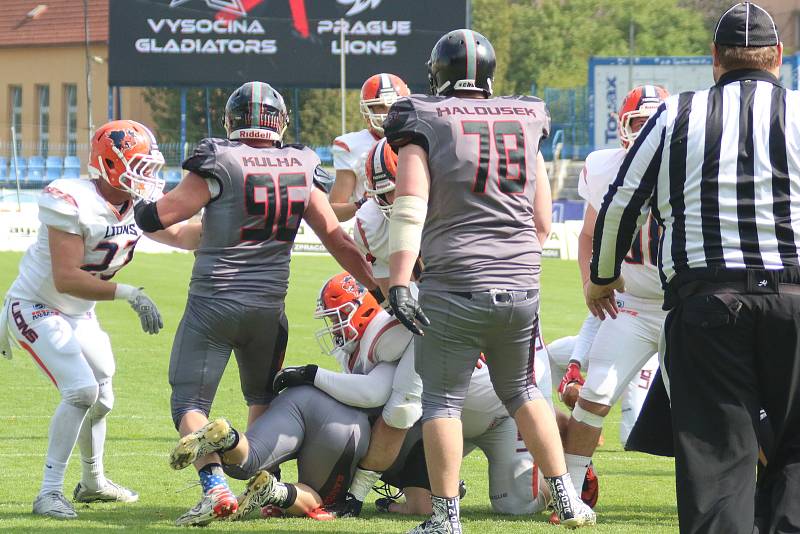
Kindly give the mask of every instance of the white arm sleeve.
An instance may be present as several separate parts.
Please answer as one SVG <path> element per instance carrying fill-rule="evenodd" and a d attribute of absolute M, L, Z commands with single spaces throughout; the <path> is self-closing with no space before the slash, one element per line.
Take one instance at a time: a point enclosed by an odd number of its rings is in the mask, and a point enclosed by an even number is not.
<path fill-rule="evenodd" d="M 379 363 L 366 375 L 358 375 L 335 372 L 319 368 L 316 374 L 314 382 L 315 386 L 343 404 L 359 408 L 376 408 L 384 405 L 391 394 L 394 375 L 396 364 L 390 363 Z"/>
<path fill-rule="evenodd" d="M 580 363 L 582 368 L 602 321 L 590 314 L 583 323 L 575 342 L 570 358 Z"/>

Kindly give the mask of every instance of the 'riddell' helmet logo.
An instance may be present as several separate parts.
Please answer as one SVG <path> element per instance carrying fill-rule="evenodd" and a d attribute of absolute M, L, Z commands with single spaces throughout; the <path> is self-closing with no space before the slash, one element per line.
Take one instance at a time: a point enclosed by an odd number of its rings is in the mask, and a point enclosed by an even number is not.
<path fill-rule="evenodd" d="M 338 3 L 344 5 L 351 5 L 352 7 L 346 12 L 346 16 L 356 15 L 368 9 L 376 9 L 380 4 L 382 0 L 337 0 Z"/>
<path fill-rule="evenodd" d="M 242 17 L 247 16 L 247 12 L 243 5 L 242 0 L 204 0 L 206 4 L 209 8 L 221 11 Z M 170 0 L 170 7 L 174 7 L 182 5 L 190 1 L 191 0 Z"/>

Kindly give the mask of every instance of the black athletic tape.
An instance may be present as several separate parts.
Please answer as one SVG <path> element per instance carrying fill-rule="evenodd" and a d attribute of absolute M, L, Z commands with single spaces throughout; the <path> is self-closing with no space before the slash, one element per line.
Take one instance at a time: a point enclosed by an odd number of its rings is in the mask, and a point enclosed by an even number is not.
<path fill-rule="evenodd" d="M 145 232 L 156 232 L 165 228 L 159 217 L 156 205 L 154 202 L 141 201 L 134 205 L 135 221 L 138 227 Z"/>
<path fill-rule="evenodd" d="M 277 504 L 278 508 L 287 509 L 292 506 L 295 502 L 297 498 L 297 491 L 296 487 L 292 484 L 286 482 L 287 495 L 285 499 L 281 502 Z"/>

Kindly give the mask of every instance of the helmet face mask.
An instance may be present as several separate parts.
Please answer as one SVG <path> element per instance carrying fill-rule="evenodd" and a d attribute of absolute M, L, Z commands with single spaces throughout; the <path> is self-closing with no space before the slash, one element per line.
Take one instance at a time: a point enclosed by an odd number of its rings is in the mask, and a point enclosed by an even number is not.
<path fill-rule="evenodd" d="M 360 110 L 370 129 L 383 136 L 383 122 L 386 118 L 389 108 L 395 103 L 398 98 L 409 95 L 410 91 L 404 81 L 394 74 L 380 73 L 369 77 L 361 87 Z"/>
<path fill-rule="evenodd" d="M 289 118 L 285 103 L 280 93 L 264 82 L 247 82 L 237 89 L 230 95 L 226 104 L 224 118 L 224 127 L 230 140 L 265 140 L 280 143 L 288 126 Z"/>
<path fill-rule="evenodd" d="M 495 52 L 489 40 L 479 33 L 468 29 L 461 29 L 452 31 L 440 38 L 432 50 L 430 59 L 427 64 L 431 95 L 448 95 L 457 91 L 478 92 L 489 98 L 494 90 L 492 84 L 496 63 Z"/>
<path fill-rule="evenodd" d="M 88 171 L 90 179 L 103 179 L 113 187 L 129 194 L 135 199 L 156 200 L 163 190 L 165 182 L 160 176 L 160 171 L 166 162 L 158 149 L 154 135 L 143 125 L 131 120 L 119 120 L 110 122 L 100 127 L 92 138 L 92 145 Z"/>

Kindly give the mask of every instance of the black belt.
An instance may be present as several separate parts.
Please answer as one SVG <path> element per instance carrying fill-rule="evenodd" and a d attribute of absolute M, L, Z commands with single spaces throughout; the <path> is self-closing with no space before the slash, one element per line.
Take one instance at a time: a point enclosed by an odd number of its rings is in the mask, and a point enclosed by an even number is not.
<path fill-rule="evenodd" d="M 800 284 L 779 283 L 770 287 L 765 285 L 762 290 L 754 290 L 747 282 L 716 282 L 694 281 L 680 286 L 676 291 L 679 298 L 683 299 L 697 295 L 706 295 L 724 293 L 747 294 L 785 294 L 800 295 Z"/>
<path fill-rule="evenodd" d="M 673 308 L 680 300 L 696 295 L 708 295 L 718 293 L 756 294 L 793 294 L 800 295 L 800 269 L 792 267 L 781 270 L 747 269 L 729 269 L 716 267 L 692 269 L 678 273 L 668 284 L 665 294 L 664 309 L 668 310 Z"/>
<path fill-rule="evenodd" d="M 532 289 L 528 290 L 499 290 L 493 295 L 495 302 L 510 302 L 514 299 L 512 293 L 520 293 L 524 291 L 526 294 L 526 298 L 532 298 L 536 295 L 538 290 Z M 482 294 L 492 294 L 492 290 L 486 290 L 488 291 L 472 292 L 467 292 L 447 291 L 447 292 L 466 299 L 470 300 Z"/>

